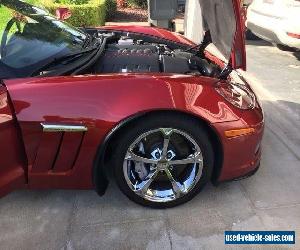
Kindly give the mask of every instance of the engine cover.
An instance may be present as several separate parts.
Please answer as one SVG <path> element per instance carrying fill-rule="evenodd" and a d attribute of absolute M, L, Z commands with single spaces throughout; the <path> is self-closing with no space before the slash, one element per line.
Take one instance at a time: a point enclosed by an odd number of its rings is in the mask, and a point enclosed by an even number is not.
<path fill-rule="evenodd" d="M 95 71 L 103 73 L 115 73 L 138 72 L 144 73 L 149 72 L 160 72 L 160 68 L 159 57 L 158 49 L 153 45 L 108 45 L 106 51 L 100 61 L 96 66 Z"/>
<path fill-rule="evenodd" d="M 198 74 L 208 76 L 214 76 L 217 71 L 217 67 L 209 63 L 204 59 L 202 59 L 190 53 L 179 50 L 172 51 L 163 45 L 141 44 L 127 45 L 113 44 L 109 44 L 106 48 L 105 52 L 98 62 L 94 67 L 94 73 L 141 73 L 158 72 L 182 74 Z"/>

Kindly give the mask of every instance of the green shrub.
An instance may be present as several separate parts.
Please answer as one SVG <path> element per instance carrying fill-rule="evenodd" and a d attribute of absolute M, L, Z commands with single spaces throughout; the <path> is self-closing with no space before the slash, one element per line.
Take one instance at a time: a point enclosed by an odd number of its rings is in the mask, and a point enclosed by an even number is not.
<path fill-rule="evenodd" d="M 111 19 L 114 15 L 117 10 L 117 4 L 116 0 L 106 0 L 106 10 L 107 14 L 106 18 L 109 19 Z"/>
<path fill-rule="evenodd" d="M 64 4 L 72 4 L 79 5 L 86 4 L 90 1 L 88 0 L 54 0 L 55 3 Z"/>
<path fill-rule="evenodd" d="M 41 0 L 27 0 L 23 1 L 33 5 L 38 5 L 40 1 Z"/>
<path fill-rule="evenodd" d="M 146 9 L 147 7 L 147 0 L 127 0 L 127 4 L 132 7 L 138 7 Z"/>
<path fill-rule="evenodd" d="M 85 27 L 100 26 L 105 24 L 106 17 L 107 13 L 107 8 L 106 4 L 107 0 L 89 0 L 87 3 L 78 5 L 74 4 L 60 3 L 56 3 L 51 0 L 44 0 L 43 5 L 49 12 L 55 15 L 56 9 L 60 7 L 66 7 L 71 10 L 72 16 L 66 21 L 76 27 Z M 65 2 L 67 0 L 60 0 Z M 73 0 L 68 0 L 71 1 Z"/>

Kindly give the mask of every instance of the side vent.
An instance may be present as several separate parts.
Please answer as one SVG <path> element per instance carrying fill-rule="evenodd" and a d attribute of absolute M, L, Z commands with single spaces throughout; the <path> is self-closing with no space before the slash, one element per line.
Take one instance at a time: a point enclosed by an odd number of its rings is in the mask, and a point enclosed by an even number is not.
<path fill-rule="evenodd" d="M 43 133 L 39 147 L 37 153 L 35 161 L 32 168 L 32 173 L 38 173 L 53 172 L 53 174 L 66 172 L 72 170 L 75 164 L 80 151 L 81 147 L 87 127 L 83 126 L 65 125 L 51 125 L 42 123 Z"/>

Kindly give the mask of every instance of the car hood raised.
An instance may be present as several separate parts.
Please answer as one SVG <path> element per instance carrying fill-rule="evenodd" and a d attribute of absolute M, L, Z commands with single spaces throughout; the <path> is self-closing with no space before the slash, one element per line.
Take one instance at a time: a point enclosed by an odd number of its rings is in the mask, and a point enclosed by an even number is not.
<path fill-rule="evenodd" d="M 187 0 L 185 19 L 185 36 L 194 42 L 198 44 L 202 42 L 205 31 L 210 31 L 212 41 L 215 46 L 231 64 L 232 67 L 236 69 L 239 68 L 246 69 L 246 59 L 243 24 L 241 16 L 241 5 L 240 0 Z"/>

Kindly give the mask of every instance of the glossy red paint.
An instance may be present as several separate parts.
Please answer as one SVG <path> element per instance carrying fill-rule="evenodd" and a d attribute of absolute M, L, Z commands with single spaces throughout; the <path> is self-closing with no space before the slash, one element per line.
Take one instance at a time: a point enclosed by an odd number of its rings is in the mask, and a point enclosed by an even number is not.
<path fill-rule="evenodd" d="M 0 128 L 1 138 L 8 144 L 0 144 L 0 165 L 5 167 L 0 168 L 0 196 L 14 189 L 26 187 L 38 188 L 88 189 L 93 188 L 92 177 L 92 170 L 97 150 L 108 134 L 124 121 L 135 116 L 157 111 L 174 111 L 191 115 L 207 123 L 216 134 L 220 141 L 223 152 L 223 160 L 221 172 L 218 177 L 218 181 L 224 181 L 239 177 L 248 173 L 258 166 L 260 159 L 260 146 L 264 124 L 262 111 L 258 104 L 254 110 L 243 111 L 230 104 L 214 90 L 214 84 L 219 80 L 211 78 L 184 75 L 164 74 L 105 74 L 68 77 L 36 78 L 4 81 L 10 96 L 6 93 L 6 88 L 0 85 Z M 109 26 L 100 29 L 115 30 L 136 33 L 166 39 L 173 42 L 191 46 L 196 45 L 181 35 L 161 29 L 150 27 L 122 26 Z M 232 56 L 233 66 L 245 68 L 245 59 L 244 42 L 241 34 L 241 25 L 239 21 Z M 65 125 L 85 125 L 89 131 L 77 133 L 69 132 L 44 133 L 41 122 Z M 228 139 L 225 135 L 226 130 L 254 127 L 256 133 Z M 224 62 L 207 52 L 205 56 L 224 67 Z M 239 10 L 238 0 L 233 0 L 236 10 Z M 240 20 L 240 15 L 237 11 L 236 16 Z"/>
<path fill-rule="evenodd" d="M 206 122 L 216 133 L 220 139 L 224 153 L 223 168 L 218 180 L 231 179 L 252 169 L 259 160 L 259 155 L 255 154 L 255 150 L 261 139 L 262 133 L 263 118 L 259 106 L 253 111 L 242 111 L 228 103 L 214 90 L 213 86 L 217 80 L 212 78 L 181 75 L 161 74 L 117 74 L 111 75 L 64 77 L 59 77 L 39 79 L 27 79 L 11 80 L 5 82 L 10 93 L 17 117 L 22 130 L 28 162 L 29 188 L 56 188 L 83 189 L 92 188 L 92 168 L 98 147 L 108 133 L 112 131 L 116 126 L 129 117 L 133 117 L 138 114 L 163 110 L 175 111 L 193 115 Z M 79 137 L 73 138 L 76 145 L 68 152 L 73 135 L 69 133 L 59 134 L 43 133 L 40 122 L 60 124 L 84 125 L 88 127 L 88 131 L 84 133 L 81 143 Z M 229 139 L 224 136 L 226 130 L 250 127 L 256 128 L 256 133 L 248 136 Z"/>
<path fill-rule="evenodd" d="M 133 33 L 137 33 L 154 37 L 161 38 L 177 43 L 179 43 L 190 46 L 194 46 L 196 44 L 191 41 L 179 33 L 171 32 L 165 29 L 155 27 L 143 26 L 134 26 L 131 25 L 127 26 L 104 26 L 98 27 L 98 29 L 105 30 L 119 31 Z"/>
<path fill-rule="evenodd" d="M 246 59 L 245 38 L 245 34 L 244 29 L 245 25 L 243 15 L 242 17 L 243 12 L 243 8 L 240 0 L 232 0 L 233 2 L 234 9 L 236 20 L 236 31 L 233 45 L 231 59 L 232 67 L 235 69 L 239 69 L 246 70 Z"/>
<path fill-rule="evenodd" d="M 223 181 L 230 180 L 244 176 L 258 167 L 261 157 L 261 143 L 263 135 L 264 125 L 264 120 L 261 109 L 260 107 L 256 107 L 254 110 L 244 111 L 241 117 L 238 121 L 216 124 L 215 127 L 219 134 L 223 145 L 223 155 L 224 155 L 222 172 L 219 177 L 218 181 Z M 242 128 L 250 128 L 248 127 L 255 128 L 255 133 L 232 138 L 226 138 L 225 131 L 230 130 L 233 128 L 237 129 Z"/>
<path fill-rule="evenodd" d="M 22 141 L 19 136 L 18 126 L 17 125 L 10 107 L 9 104 L 9 98 L 7 94 L 6 88 L 0 84 L 0 167 L 0 196 L 2 196 L 12 191 L 12 190 L 25 187 L 26 179 L 25 175 L 26 165 L 26 158 L 24 154 Z"/>

